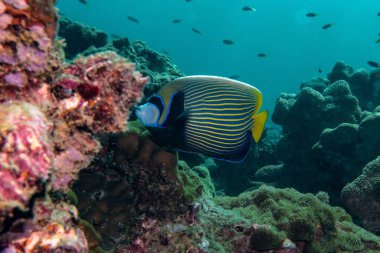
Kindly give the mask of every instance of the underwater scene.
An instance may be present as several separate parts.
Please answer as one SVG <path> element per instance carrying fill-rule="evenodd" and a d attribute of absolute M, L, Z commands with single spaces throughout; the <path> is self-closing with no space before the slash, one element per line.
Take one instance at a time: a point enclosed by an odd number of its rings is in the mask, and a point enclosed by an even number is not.
<path fill-rule="evenodd" d="M 380 2 L 369 0 L 112 0 L 0 0 L 0 253 L 39 253 L 43 252 L 98 253 L 375 253 L 380 252 Z"/>

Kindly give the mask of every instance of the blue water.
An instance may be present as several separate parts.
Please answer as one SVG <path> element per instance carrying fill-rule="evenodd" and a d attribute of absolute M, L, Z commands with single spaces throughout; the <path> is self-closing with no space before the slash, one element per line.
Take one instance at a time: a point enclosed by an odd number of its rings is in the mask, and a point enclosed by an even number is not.
<path fill-rule="evenodd" d="M 272 110 L 276 99 L 281 92 L 296 92 L 299 88 L 299 84 L 316 76 L 325 77 L 337 60 L 344 60 L 356 68 L 370 68 L 366 62 L 380 60 L 380 44 L 375 44 L 380 31 L 380 17 L 376 16 L 380 9 L 380 1 L 370 0 L 258 0 L 254 1 L 242 0 L 195 0 L 188 2 L 181 0 L 88 0 L 88 5 L 83 5 L 77 0 L 59 0 L 58 7 L 67 17 L 86 24 L 94 26 L 110 34 L 125 36 L 132 40 L 144 40 L 155 50 L 169 52 L 171 58 L 187 75 L 198 74 L 220 75 L 224 76 L 239 75 L 241 80 L 258 87 L 264 94 L 264 107 Z M 246 5 L 253 6 L 257 12 L 244 12 L 240 9 Z M 308 12 L 315 12 L 320 15 L 315 18 L 308 18 L 304 15 Z M 236 44 L 228 46 L 222 43 L 223 39 L 232 39 Z M 141 24 L 136 24 L 128 20 L 126 16 L 133 16 L 139 20 Z M 335 23 L 328 31 L 320 29 L 327 23 Z M 203 35 L 194 34 L 191 30 L 192 26 L 201 31 Z M 257 53 L 265 52 L 268 58 L 258 58 Z M 174 24 L 170 21 L 177 18 L 182 19 L 182 23 Z M 322 74 L 318 74 L 318 68 L 322 69 Z"/>

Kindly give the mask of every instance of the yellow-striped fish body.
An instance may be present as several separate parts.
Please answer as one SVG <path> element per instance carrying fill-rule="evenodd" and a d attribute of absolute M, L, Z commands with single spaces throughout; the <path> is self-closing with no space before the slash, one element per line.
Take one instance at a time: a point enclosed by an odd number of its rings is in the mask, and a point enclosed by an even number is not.
<path fill-rule="evenodd" d="M 261 137 L 268 114 L 267 110 L 257 114 L 262 104 L 262 94 L 258 89 L 243 82 L 216 76 L 188 76 L 169 82 L 145 104 L 139 107 L 136 112 L 137 116 L 150 131 L 158 144 L 171 147 L 183 151 L 201 153 L 219 159 L 234 161 L 239 161 L 243 160 L 250 148 L 252 137 L 257 143 Z"/>

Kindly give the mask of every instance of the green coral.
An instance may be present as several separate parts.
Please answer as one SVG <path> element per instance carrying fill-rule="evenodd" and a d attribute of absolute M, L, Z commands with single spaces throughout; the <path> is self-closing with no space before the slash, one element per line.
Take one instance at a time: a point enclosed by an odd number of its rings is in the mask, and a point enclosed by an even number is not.
<path fill-rule="evenodd" d="M 286 238 L 284 234 L 279 232 L 272 228 L 270 228 L 266 226 L 261 226 L 254 230 L 251 236 L 250 243 L 250 244 L 253 249 L 262 251 L 263 250 L 277 249 L 281 247 L 283 242 Z"/>
<path fill-rule="evenodd" d="M 179 180 L 183 187 L 183 193 L 185 198 L 191 202 L 194 201 L 202 196 L 209 197 L 215 195 L 215 188 L 211 181 L 211 177 L 207 168 L 202 166 L 197 166 L 192 169 L 183 161 L 179 161 L 178 165 L 177 176 Z"/>
<path fill-rule="evenodd" d="M 257 240 L 260 238 L 270 238 L 273 234 L 273 242 L 277 242 L 278 245 L 279 238 L 288 238 L 294 241 L 304 241 L 307 243 L 306 252 L 335 252 L 338 248 L 345 252 L 354 252 L 364 248 L 364 242 L 369 241 L 380 248 L 380 239 L 368 232 L 352 224 L 351 218 L 342 208 L 329 206 L 327 202 L 328 198 L 325 193 L 320 193 L 316 196 L 311 194 L 302 194 L 293 189 L 278 189 L 266 186 L 262 186 L 257 190 L 246 192 L 241 194 L 237 197 L 218 197 L 214 199 L 216 203 L 224 208 L 233 210 L 244 218 L 255 222 L 259 224 L 264 224 L 268 225 L 265 231 L 259 231 L 260 235 Z M 258 250 L 268 249 L 272 247 L 267 241 L 263 239 L 263 248 L 258 248 L 261 244 L 256 241 L 251 245 Z M 275 237 L 279 234 L 283 233 L 283 237 Z"/>

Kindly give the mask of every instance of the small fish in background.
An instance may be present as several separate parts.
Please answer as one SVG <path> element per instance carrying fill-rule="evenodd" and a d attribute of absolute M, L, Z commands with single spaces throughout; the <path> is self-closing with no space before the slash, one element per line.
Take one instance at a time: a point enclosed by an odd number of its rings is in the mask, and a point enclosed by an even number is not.
<path fill-rule="evenodd" d="M 127 16 L 128 20 L 135 23 L 139 24 L 140 23 L 138 19 L 132 16 Z"/>
<path fill-rule="evenodd" d="M 236 74 L 234 75 L 229 76 L 230 79 L 235 79 L 235 80 L 240 78 L 240 76 Z"/>
<path fill-rule="evenodd" d="M 319 16 L 317 13 L 309 12 L 310 13 L 306 13 L 306 17 L 310 17 L 311 18 Z"/>
<path fill-rule="evenodd" d="M 377 16 L 380 16 L 380 12 L 379 13 L 378 11 Z"/>
<path fill-rule="evenodd" d="M 173 24 L 177 24 L 182 22 L 182 20 L 180 19 L 173 19 L 172 22 Z"/>
<path fill-rule="evenodd" d="M 110 35 L 112 39 L 120 39 L 121 37 L 121 36 L 116 34 L 112 34 Z"/>
<path fill-rule="evenodd" d="M 87 0 L 78 0 L 81 4 L 86 5 L 88 4 Z"/>
<path fill-rule="evenodd" d="M 194 28 L 190 29 L 195 33 L 201 35 L 203 34 L 198 30 L 199 29 Z"/>
<path fill-rule="evenodd" d="M 380 38 L 378 39 L 377 39 L 375 43 L 380 43 Z"/>
<path fill-rule="evenodd" d="M 236 43 L 233 41 L 228 39 L 224 39 L 222 42 L 224 43 L 222 44 L 229 45 L 233 45 Z"/>
<path fill-rule="evenodd" d="M 319 66 L 318 71 L 318 73 L 321 74 L 322 72 L 322 70 Z"/>
<path fill-rule="evenodd" d="M 263 58 L 267 57 L 267 54 L 263 53 L 258 53 L 257 55 L 258 57 Z"/>
<path fill-rule="evenodd" d="M 185 2 L 192 2 L 192 0 L 185 0 Z"/>
<path fill-rule="evenodd" d="M 215 158 L 235 162 L 243 161 L 249 152 L 253 140 L 257 143 L 261 138 L 268 115 L 268 111 L 259 112 L 263 100 L 262 93 L 256 88 L 249 84 L 227 78 L 215 76 L 187 76 L 172 81 L 166 84 L 144 104 L 138 107 L 135 115 L 150 132 L 153 140 L 161 146 L 174 150 L 203 154 Z"/>
<path fill-rule="evenodd" d="M 380 64 L 374 61 L 367 61 L 367 64 L 372 67 L 377 68 L 379 68 L 380 66 Z"/>
<path fill-rule="evenodd" d="M 243 9 L 242 10 L 247 12 L 250 11 L 255 12 L 256 10 L 256 9 L 250 6 L 245 6 L 241 8 Z"/>
<path fill-rule="evenodd" d="M 326 30 L 330 28 L 334 25 L 333 23 L 329 23 L 322 26 L 323 31 L 324 30 Z"/>
<path fill-rule="evenodd" d="M 162 53 L 168 56 L 171 54 L 166 50 L 161 50 Z"/>

